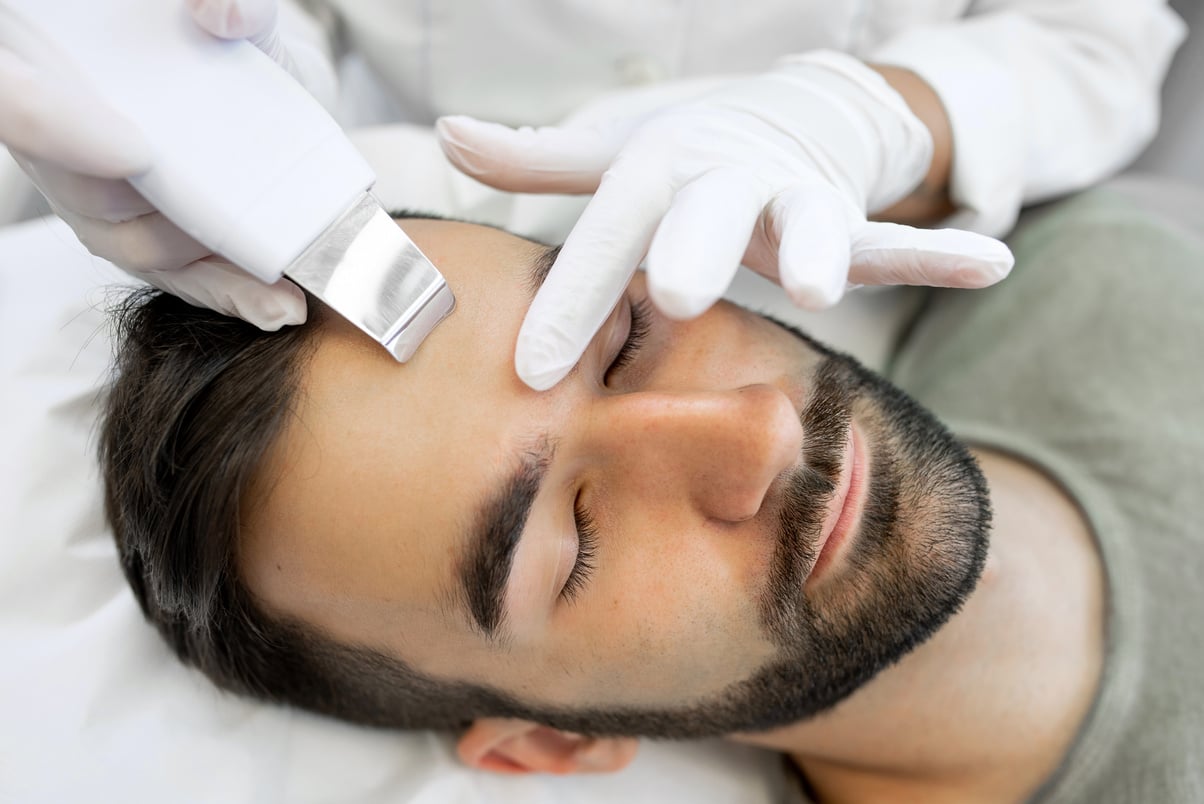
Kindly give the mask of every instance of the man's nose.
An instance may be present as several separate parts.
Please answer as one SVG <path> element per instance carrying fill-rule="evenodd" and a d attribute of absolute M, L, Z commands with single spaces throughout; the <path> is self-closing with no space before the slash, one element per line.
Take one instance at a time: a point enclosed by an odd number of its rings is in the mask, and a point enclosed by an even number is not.
<path fill-rule="evenodd" d="M 615 474 L 612 482 L 636 484 L 641 494 L 660 494 L 689 502 L 708 518 L 736 522 L 752 518 L 760 509 L 768 489 L 777 476 L 800 461 L 804 437 L 799 416 L 789 398 L 782 391 L 770 385 L 758 384 L 723 391 L 687 392 L 638 392 L 613 396 L 602 403 L 603 412 L 590 423 L 591 438 L 604 454 L 604 465 Z"/>

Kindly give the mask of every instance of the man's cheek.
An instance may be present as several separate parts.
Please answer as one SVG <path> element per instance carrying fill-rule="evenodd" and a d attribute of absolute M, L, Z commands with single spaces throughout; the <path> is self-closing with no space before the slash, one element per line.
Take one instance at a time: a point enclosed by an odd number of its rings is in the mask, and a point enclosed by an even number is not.
<path fill-rule="evenodd" d="M 572 645 L 563 646 L 593 678 L 590 694 L 607 703 L 652 706 L 682 704 L 700 696 L 716 694 L 734 682 L 748 677 L 774 654 L 774 648 L 762 634 L 754 605 L 735 580 L 724 572 L 707 578 L 691 560 L 668 565 L 631 567 L 621 588 L 598 585 L 594 602 L 598 608 L 589 617 L 581 616 L 572 624 Z"/>

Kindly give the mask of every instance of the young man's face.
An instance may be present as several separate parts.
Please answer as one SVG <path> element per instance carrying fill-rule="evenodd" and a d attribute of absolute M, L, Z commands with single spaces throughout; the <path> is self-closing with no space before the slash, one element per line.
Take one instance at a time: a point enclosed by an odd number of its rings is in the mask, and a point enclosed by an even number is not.
<path fill-rule="evenodd" d="M 448 278 L 458 305 L 405 366 L 339 319 L 328 322 L 302 380 L 297 412 L 255 481 L 238 562 L 248 585 L 268 610 L 316 626 L 338 640 L 385 651 L 431 677 L 493 687 L 541 711 L 579 713 L 600 731 L 688 736 L 755 730 L 798 720 L 837 702 L 923 639 L 951 614 L 974 586 L 984 556 L 988 515 L 982 479 L 968 454 L 925 413 L 858 366 L 757 315 L 725 303 L 688 323 L 641 314 L 646 286 L 638 274 L 572 375 L 549 392 L 533 393 L 513 373 L 513 348 L 543 248 L 500 231 L 454 222 L 409 220 L 402 225 Z M 648 329 L 616 363 L 630 332 L 633 307 Z"/>

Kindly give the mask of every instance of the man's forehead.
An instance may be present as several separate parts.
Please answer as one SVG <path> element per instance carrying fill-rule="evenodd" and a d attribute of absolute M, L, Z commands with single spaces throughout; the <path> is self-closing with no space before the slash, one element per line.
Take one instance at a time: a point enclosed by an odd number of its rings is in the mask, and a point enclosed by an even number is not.
<path fill-rule="evenodd" d="M 425 216 L 421 217 L 398 217 L 397 223 L 419 242 L 424 251 L 430 250 L 450 261 L 449 270 L 456 274 L 457 284 L 472 281 L 468 276 L 459 277 L 461 270 L 469 269 L 479 277 L 479 269 L 514 280 L 527 297 L 533 296 L 546 279 L 560 251 L 560 246 L 553 246 L 489 225 Z M 445 267 L 429 253 L 428 255 L 441 270 Z M 474 288 L 466 285 L 464 291 L 471 294 Z"/>
<path fill-rule="evenodd" d="M 481 226 L 438 220 L 400 220 L 427 254 L 445 269 L 465 304 L 436 330 L 411 362 L 400 366 L 355 330 L 336 323 L 323 334 L 303 378 L 296 413 L 258 479 L 261 500 L 240 561 L 251 560 L 249 584 L 277 609 L 331 629 L 359 621 L 367 629 L 403 615 L 471 634 L 470 618 L 448 606 L 461 601 L 457 568 L 481 501 L 497 494 L 513 466 L 516 427 L 522 398 L 530 402 L 513 373 L 513 342 L 529 299 L 554 262 L 556 249 Z M 368 634 L 342 634 L 353 641 Z"/>

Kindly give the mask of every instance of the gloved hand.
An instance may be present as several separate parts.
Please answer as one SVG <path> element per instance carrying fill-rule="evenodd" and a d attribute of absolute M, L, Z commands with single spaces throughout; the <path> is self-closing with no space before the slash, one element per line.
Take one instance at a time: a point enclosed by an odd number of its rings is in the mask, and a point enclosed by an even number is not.
<path fill-rule="evenodd" d="M 444 151 L 455 166 L 482 182 L 514 192 L 596 193 L 565 242 L 556 264 L 534 300 L 519 333 L 515 363 L 519 376 L 537 391 L 552 387 L 569 372 L 616 302 L 644 255 L 652 301 L 668 316 L 685 319 L 702 313 L 723 294 L 741 263 L 778 282 L 798 305 L 815 310 L 838 302 L 849 283 L 981 287 L 998 281 L 1011 269 L 1012 257 L 1005 245 L 993 239 L 958 230 L 926 230 L 866 220 L 867 211 L 881 210 L 913 191 L 927 171 L 934 150 L 930 133 L 882 77 L 855 59 L 832 51 L 787 58 L 770 73 L 744 80 L 643 117 L 586 128 L 513 129 L 464 117 L 442 118 L 437 125 Z"/>
<path fill-rule="evenodd" d="M 43 47 L 19 30 L 0 31 L 0 133 L 0 143 L 7 145 L 16 160 L 89 250 L 132 274 L 191 303 L 242 318 L 267 331 L 306 320 L 304 294 L 285 278 L 270 286 L 223 260 L 175 226 L 124 180 L 150 168 L 153 157 L 136 126 L 87 92 L 78 80 L 48 58 Z M 312 58 L 298 61 L 282 43 L 277 29 L 277 0 L 188 0 L 196 22 L 220 37 L 249 39 L 315 91 L 333 94 L 333 76 L 324 84 L 322 74 Z"/>

